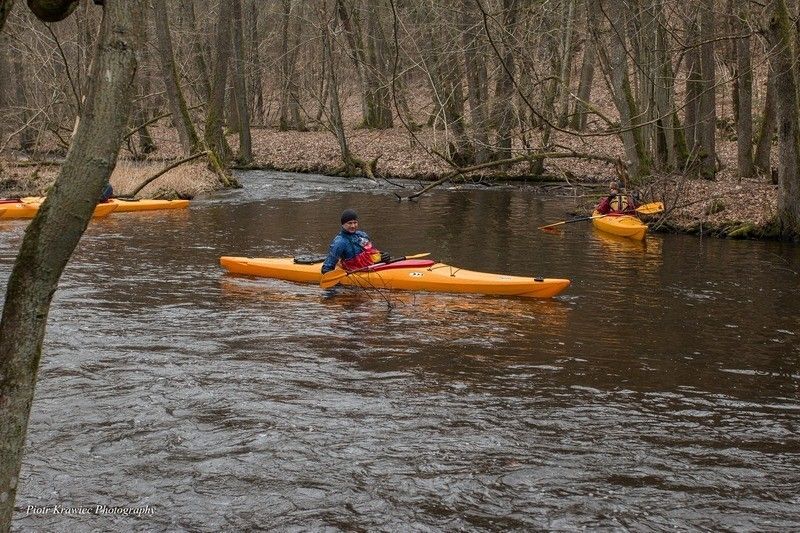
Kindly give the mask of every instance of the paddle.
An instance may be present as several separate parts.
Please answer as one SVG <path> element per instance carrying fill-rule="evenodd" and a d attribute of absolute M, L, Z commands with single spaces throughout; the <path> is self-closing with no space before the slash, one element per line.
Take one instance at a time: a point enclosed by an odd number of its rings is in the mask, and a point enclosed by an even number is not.
<path fill-rule="evenodd" d="M 636 208 L 636 211 L 641 214 L 650 215 L 660 213 L 664 211 L 664 206 L 663 202 L 651 202 L 653 203 L 644 204 Z"/>
<path fill-rule="evenodd" d="M 338 268 L 324 274 L 320 282 L 320 287 L 326 289 L 334 286 L 340 282 L 344 278 L 353 273 L 369 270 L 371 268 L 376 265 L 372 265 L 361 268 L 351 271 L 346 271 Z M 420 254 L 405 256 L 394 258 L 384 264 L 388 264 L 410 259 L 415 259 L 428 256 L 431 253 L 420 253 Z"/>
<path fill-rule="evenodd" d="M 583 217 L 562 221 L 547 225 L 538 227 L 538 228 L 543 230 L 557 226 L 572 223 L 585 221 L 602 218 L 607 216 L 611 213 L 584 217 Z"/>

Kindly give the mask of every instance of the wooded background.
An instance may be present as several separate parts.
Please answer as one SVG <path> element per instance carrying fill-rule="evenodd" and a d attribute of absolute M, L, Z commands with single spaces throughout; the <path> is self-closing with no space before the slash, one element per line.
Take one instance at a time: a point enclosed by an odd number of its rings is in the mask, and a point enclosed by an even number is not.
<path fill-rule="evenodd" d="M 720 140 L 736 140 L 738 177 L 773 181 L 779 185 L 779 221 L 785 234 L 800 234 L 800 200 L 797 74 L 797 6 L 794 1 L 700 0 L 550 0 L 231 0 L 219 2 L 151 0 L 140 37 L 143 45 L 136 74 L 136 94 L 126 149 L 132 157 L 144 157 L 171 140 L 151 132 L 154 123 L 174 127 L 183 157 L 207 150 L 220 169 L 235 161 L 244 166 L 254 162 L 251 132 L 259 127 L 293 131 L 324 128 L 336 136 L 344 173 L 377 173 L 377 161 L 363 161 L 347 141 L 354 128 L 378 129 L 403 128 L 410 139 L 460 173 L 476 168 L 507 169 L 522 160 L 529 175 L 542 174 L 547 159 L 568 158 L 615 162 L 618 176 L 631 187 L 671 172 L 713 181 L 721 163 L 716 150 Z M 85 94 L 101 14 L 89 0 L 81 0 L 73 16 L 59 23 L 42 23 L 27 9 L 13 9 L 4 28 L 0 48 L 0 148 L 36 153 L 66 151 Z M 610 138 L 623 148 L 620 154 L 609 153 L 600 146 Z M 225 133 L 239 133 L 233 150 Z"/>

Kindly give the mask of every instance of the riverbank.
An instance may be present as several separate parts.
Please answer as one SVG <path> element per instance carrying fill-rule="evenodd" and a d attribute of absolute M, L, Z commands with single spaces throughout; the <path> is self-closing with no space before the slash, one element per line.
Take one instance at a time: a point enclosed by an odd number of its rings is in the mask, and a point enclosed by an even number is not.
<path fill-rule="evenodd" d="M 738 180 L 735 175 L 736 145 L 729 141 L 718 144 L 720 169 L 714 182 L 675 175 L 659 177 L 640 190 L 643 201 L 663 201 L 666 207 L 665 214 L 649 221 L 654 230 L 680 232 L 727 237 L 757 238 L 770 236 L 770 223 L 777 211 L 777 187 L 767 178 Z M 425 128 L 412 134 L 403 128 L 377 131 L 354 129 L 348 132 L 349 148 L 354 155 L 366 161 L 376 161 L 378 179 L 407 179 L 419 181 L 419 188 L 448 174 L 452 169 L 430 148 L 442 143 L 435 129 Z M 492 169 L 460 179 L 486 184 L 509 180 L 537 188 L 537 194 L 562 195 L 575 198 L 575 213 L 589 213 L 612 179 L 618 179 L 611 164 L 603 161 L 571 158 L 554 158 L 545 161 L 546 175 L 532 179 L 529 163 L 520 163 L 502 171 Z M 328 131 L 284 132 L 261 127 L 253 130 L 253 168 L 330 175 L 341 172 L 341 156 L 335 137 Z M 148 178 L 180 157 L 180 150 L 174 132 L 167 128 L 153 128 L 151 132 L 159 149 L 146 161 L 134 161 L 123 153 L 110 180 L 117 195 L 127 195 Z M 5 154 L 0 160 L 0 195 L 7 197 L 43 195 L 56 178 L 59 167 L 56 163 L 39 164 L 15 154 Z M 182 165 L 166 173 L 140 191 L 137 197 L 189 198 L 218 189 L 222 186 L 205 162 L 199 161 Z M 612 137 L 594 137 L 589 151 L 583 139 L 556 139 L 560 151 L 589 152 L 609 158 L 622 157 L 622 146 Z M 237 137 L 231 134 L 229 139 L 235 150 Z M 414 191 L 397 193 L 405 197 Z"/>

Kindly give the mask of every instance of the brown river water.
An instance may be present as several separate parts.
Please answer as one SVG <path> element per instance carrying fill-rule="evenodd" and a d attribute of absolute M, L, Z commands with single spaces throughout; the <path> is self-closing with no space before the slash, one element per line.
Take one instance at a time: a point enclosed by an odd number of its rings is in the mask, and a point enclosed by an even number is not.
<path fill-rule="evenodd" d="M 185 211 L 120 214 L 92 222 L 65 273 L 53 301 L 30 426 L 14 524 L 18 531 L 355 531 L 690 530 L 783 531 L 800 529 L 800 245 L 655 234 L 642 244 L 606 236 L 585 223 L 567 225 L 559 235 L 536 230 L 539 225 L 564 219 L 573 204 L 520 187 L 438 190 L 413 203 L 397 203 L 391 184 L 253 171 L 240 177 L 246 188 L 199 198 Z M 279 256 L 325 252 L 346 207 L 354 207 L 377 246 L 395 255 L 431 252 L 432 258 L 472 270 L 572 279 L 573 285 L 553 300 L 337 289 L 225 275 L 217 263 L 220 255 Z M 7 220 L 0 227 L 0 279 L 2 294 L 26 224 Z"/>

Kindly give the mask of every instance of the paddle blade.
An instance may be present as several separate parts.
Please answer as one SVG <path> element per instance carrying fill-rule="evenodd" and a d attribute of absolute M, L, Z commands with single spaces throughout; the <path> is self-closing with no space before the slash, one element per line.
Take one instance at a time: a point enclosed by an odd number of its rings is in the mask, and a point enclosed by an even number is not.
<path fill-rule="evenodd" d="M 664 206 L 663 202 L 654 202 L 652 203 L 644 204 L 636 208 L 636 211 L 641 214 L 650 215 L 660 213 L 664 211 Z"/>
<path fill-rule="evenodd" d="M 544 226 L 537 229 L 539 229 L 543 230 L 545 232 L 553 234 L 561 234 L 560 228 L 558 228 L 552 225 L 548 226 Z"/>
<path fill-rule="evenodd" d="M 341 269 L 335 269 L 324 274 L 320 281 L 320 287 L 324 289 L 330 288 L 334 286 L 339 283 L 342 279 L 348 275 L 348 272 Z"/>

